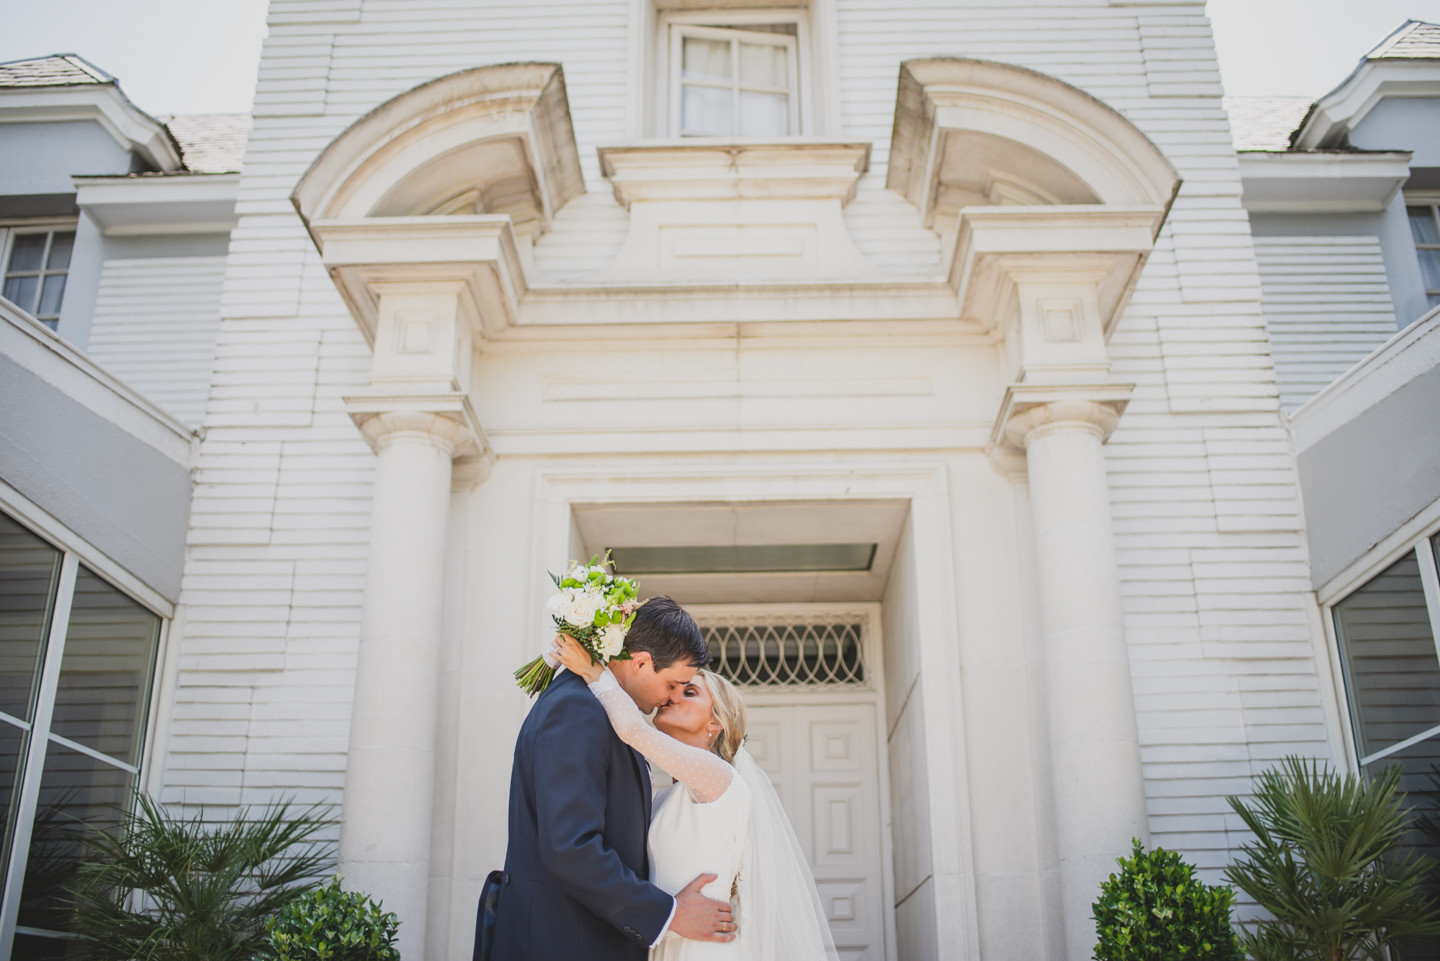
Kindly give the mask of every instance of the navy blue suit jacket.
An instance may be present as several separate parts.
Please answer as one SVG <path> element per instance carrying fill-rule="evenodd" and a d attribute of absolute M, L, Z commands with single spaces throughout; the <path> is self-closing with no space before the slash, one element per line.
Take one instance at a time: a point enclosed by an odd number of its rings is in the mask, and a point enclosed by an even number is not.
<path fill-rule="evenodd" d="M 493 961 L 643 961 L 671 915 L 673 898 L 648 882 L 647 836 L 651 806 L 650 778 L 644 760 L 616 736 L 601 705 L 578 676 L 563 671 L 541 695 L 523 725 L 516 743 L 510 788 L 508 846 L 495 929 Z"/>

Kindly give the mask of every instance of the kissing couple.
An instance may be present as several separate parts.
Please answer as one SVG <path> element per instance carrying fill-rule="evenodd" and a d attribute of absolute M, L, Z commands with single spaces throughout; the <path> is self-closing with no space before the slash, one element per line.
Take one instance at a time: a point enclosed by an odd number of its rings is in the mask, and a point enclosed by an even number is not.
<path fill-rule="evenodd" d="M 835 961 L 838 957 L 809 867 L 773 786 L 745 747 L 745 704 L 737 688 L 718 674 L 704 669 L 710 655 L 695 619 L 669 597 L 657 596 L 639 608 L 624 639 L 629 658 L 598 665 L 581 645 L 563 633 L 555 638 L 553 654 L 565 668 L 541 694 L 518 734 L 510 787 L 508 848 L 495 917 L 491 961 L 650 961 Z M 653 798 L 648 761 L 671 775 L 676 781 Z M 654 710 L 654 727 L 643 716 Z"/>

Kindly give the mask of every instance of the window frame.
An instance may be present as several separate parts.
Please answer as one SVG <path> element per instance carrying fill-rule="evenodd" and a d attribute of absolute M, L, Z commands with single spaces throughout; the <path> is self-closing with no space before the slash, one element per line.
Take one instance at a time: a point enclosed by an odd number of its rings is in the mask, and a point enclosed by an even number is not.
<path fill-rule="evenodd" d="M 1333 693 L 1342 719 L 1342 740 L 1348 769 L 1354 774 L 1363 774 L 1366 767 L 1418 743 L 1440 736 L 1440 724 L 1370 755 L 1360 755 L 1361 745 L 1349 683 L 1340 646 L 1341 640 L 1336 621 L 1336 607 L 1411 552 L 1415 552 L 1433 638 L 1440 661 L 1440 564 L 1437 564 L 1435 538 L 1440 536 L 1440 501 L 1436 501 L 1316 591 L 1330 669 Z"/>
<path fill-rule="evenodd" d="M 42 257 L 40 270 L 33 272 L 41 278 L 36 291 L 36 299 L 32 305 L 15 304 L 17 307 L 53 331 L 57 330 L 63 311 L 64 298 L 70 291 L 70 276 L 74 266 L 75 249 L 72 244 L 71 260 L 63 271 L 46 271 L 45 266 L 53 239 L 53 234 L 59 232 L 74 232 L 78 243 L 78 218 L 46 218 L 6 221 L 0 220 L 0 295 L 3 295 L 4 282 L 10 274 L 9 267 L 15 237 L 39 233 L 49 234 Z M 43 294 L 44 276 L 63 274 L 66 278 L 65 291 L 62 295 L 61 310 L 53 315 L 41 315 L 31 310 L 32 306 L 38 311 L 40 298 Z M 31 271 L 21 271 L 28 275 Z"/>
<path fill-rule="evenodd" d="M 16 832 L 9 840 L 9 851 L 0 851 L 0 864 L 4 864 L 4 886 L 0 893 L 0 950 L 12 950 L 16 934 L 52 936 L 55 932 L 18 925 L 18 911 L 43 766 L 49 751 L 31 751 L 38 734 L 87 756 L 98 757 L 116 768 L 134 774 L 136 789 L 154 793 L 158 785 L 149 782 L 160 768 L 157 762 L 163 753 L 163 705 L 170 700 L 174 652 L 169 642 L 177 607 L 8 484 L 0 481 L 0 512 L 61 553 L 61 566 L 52 610 L 45 634 L 39 689 L 32 722 L 25 726 L 29 737 L 19 771 L 20 790 L 16 800 Z M 108 586 L 159 619 L 154 653 L 149 667 L 150 681 L 138 763 L 130 765 L 50 731 L 76 583 L 82 565 Z M 23 849 L 24 857 L 8 856 Z"/>
<path fill-rule="evenodd" d="M 660 75 L 656 84 L 657 98 L 655 115 L 659 137 L 679 140 L 680 84 L 679 56 L 681 31 L 710 28 L 722 31 L 736 31 L 755 26 L 792 23 L 796 25 L 794 56 L 789 68 L 794 92 L 790 103 L 792 131 L 787 137 L 810 136 L 817 127 L 812 93 L 817 74 L 811 38 L 809 9 L 801 7 L 784 7 L 701 11 L 661 11 L 658 17 L 652 61 Z"/>
<path fill-rule="evenodd" d="M 668 100 L 670 109 L 669 128 L 671 136 L 679 138 L 713 136 L 701 134 L 687 135 L 682 129 L 683 86 L 692 86 L 728 90 L 731 94 L 731 134 L 718 136 L 740 137 L 741 108 L 739 95 L 747 89 L 740 75 L 740 46 L 744 43 L 780 47 L 787 50 L 787 87 L 783 92 L 776 88 L 763 88 L 762 93 L 785 93 L 788 103 L 788 126 L 791 132 L 780 136 L 796 136 L 800 130 L 799 37 L 758 31 L 745 31 L 743 27 L 688 24 L 672 24 L 670 28 L 670 51 Z M 683 46 L 687 38 L 727 42 L 731 48 L 731 78 L 729 85 L 699 81 L 685 81 L 683 74 Z"/>
<path fill-rule="evenodd" d="M 1428 208 L 1437 231 L 1440 236 L 1440 192 L 1427 191 L 1407 193 L 1402 197 L 1406 211 L 1406 230 L 1410 232 L 1409 219 L 1409 208 L 1416 207 Z M 1423 269 L 1420 274 L 1421 288 L 1429 304 L 1428 310 L 1440 306 L 1440 287 L 1425 287 Z M 1417 268 L 1419 264 L 1419 251 L 1424 250 L 1440 252 L 1440 242 L 1423 244 L 1414 240 L 1413 233 L 1410 233 L 1412 248 L 1417 252 Z"/>

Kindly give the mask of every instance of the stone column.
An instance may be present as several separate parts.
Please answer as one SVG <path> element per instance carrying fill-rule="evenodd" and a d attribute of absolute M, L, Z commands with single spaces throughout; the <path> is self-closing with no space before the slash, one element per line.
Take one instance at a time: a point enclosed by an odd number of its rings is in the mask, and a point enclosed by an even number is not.
<path fill-rule="evenodd" d="M 1114 428 L 1130 391 L 1127 386 L 1097 385 L 1070 388 L 1013 386 L 999 422 L 1006 442 L 1025 452 L 1034 535 L 1044 656 L 1057 845 L 1062 884 L 1067 959 L 1089 961 L 1095 940 L 1091 906 L 1102 880 L 1114 869 L 1114 858 L 1129 851 L 1131 837 L 1148 838 L 1145 797 L 1102 444 Z"/>
<path fill-rule="evenodd" d="M 401 920 L 399 946 L 405 958 L 425 959 L 436 758 L 436 735 L 445 562 L 454 461 L 463 458 L 469 475 L 488 465 L 491 455 L 469 399 L 473 327 L 463 281 L 431 278 L 370 283 L 378 307 L 369 392 L 346 399 L 347 410 L 375 452 L 376 467 L 366 584 L 362 615 L 340 834 L 339 867 L 348 885 L 382 900 Z"/>
<path fill-rule="evenodd" d="M 339 868 L 347 887 L 374 895 L 403 920 L 400 943 L 405 956 L 424 959 L 435 758 L 435 739 L 444 560 L 453 457 L 472 441 L 465 423 L 448 415 L 401 409 L 368 416 L 361 426 L 377 453 L 370 548 L 357 665 L 339 849 Z"/>

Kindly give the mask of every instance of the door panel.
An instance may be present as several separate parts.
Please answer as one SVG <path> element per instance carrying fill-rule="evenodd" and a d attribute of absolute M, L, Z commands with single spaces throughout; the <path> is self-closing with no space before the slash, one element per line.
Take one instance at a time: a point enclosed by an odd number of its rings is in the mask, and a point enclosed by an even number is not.
<path fill-rule="evenodd" d="M 749 749 L 774 783 L 816 877 L 816 882 L 841 958 L 850 961 L 883 961 L 884 949 L 878 761 L 873 704 L 756 706 L 749 709 Z"/>

